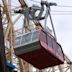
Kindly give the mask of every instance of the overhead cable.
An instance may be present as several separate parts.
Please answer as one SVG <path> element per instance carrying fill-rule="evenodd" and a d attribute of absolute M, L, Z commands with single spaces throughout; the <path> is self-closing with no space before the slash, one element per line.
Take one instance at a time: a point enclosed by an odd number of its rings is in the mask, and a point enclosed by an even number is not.
<path fill-rule="evenodd" d="M 54 7 L 68 7 L 72 8 L 71 4 L 70 6 L 68 5 L 58 5 Z M 34 2 L 41 3 L 39 1 L 31 0 L 29 0 Z"/>

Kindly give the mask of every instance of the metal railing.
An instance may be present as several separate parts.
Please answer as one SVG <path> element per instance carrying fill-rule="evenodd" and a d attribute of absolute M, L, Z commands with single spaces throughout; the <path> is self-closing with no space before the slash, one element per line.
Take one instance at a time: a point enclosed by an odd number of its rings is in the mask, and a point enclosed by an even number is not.
<path fill-rule="evenodd" d="M 37 31 L 26 33 L 22 34 L 16 37 L 15 42 L 15 47 L 17 47 L 25 45 L 32 43 L 36 41 L 38 41 L 38 31 L 36 30 Z"/>

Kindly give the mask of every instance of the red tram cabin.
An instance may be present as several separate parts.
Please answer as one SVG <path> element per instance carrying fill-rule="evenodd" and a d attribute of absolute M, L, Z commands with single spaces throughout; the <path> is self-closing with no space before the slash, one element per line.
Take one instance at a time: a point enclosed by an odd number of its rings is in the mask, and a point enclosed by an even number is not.
<path fill-rule="evenodd" d="M 17 36 L 15 41 L 16 45 L 15 43 L 15 47 L 14 51 L 15 49 L 15 54 L 19 57 L 23 59 L 34 66 L 35 67 L 41 69 L 42 69 L 53 66 L 61 64 L 65 63 L 64 62 L 64 56 L 63 51 L 61 46 L 50 33 L 47 32 L 42 29 L 42 30 L 31 32 Z"/>

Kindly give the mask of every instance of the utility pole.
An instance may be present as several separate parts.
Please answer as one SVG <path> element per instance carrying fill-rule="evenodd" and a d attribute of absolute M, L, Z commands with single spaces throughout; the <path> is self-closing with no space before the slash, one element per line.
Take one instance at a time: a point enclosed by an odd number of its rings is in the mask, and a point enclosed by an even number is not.
<path fill-rule="evenodd" d="M 0 9 L 0 72 L 8 72 L 7 69 L 6 63 L 5 50 L 4 39 L 3 28 L 2 21 L 1 8 Z"/>

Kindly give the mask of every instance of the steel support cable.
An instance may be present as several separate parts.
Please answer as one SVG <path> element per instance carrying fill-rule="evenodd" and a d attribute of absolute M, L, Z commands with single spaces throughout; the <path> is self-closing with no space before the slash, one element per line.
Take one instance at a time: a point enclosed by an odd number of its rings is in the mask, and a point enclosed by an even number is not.
<path fill-rule="evenodd" d="M 68 7 L 66 8 L 72 8 L 72 6 L 66 5 L 59 5 L 56 7 L 66 7 L 64 8 Z"/>
<path fill-rule="evenodd" d="M 51 10 L 51 12 L 54 12 L 54 13 L 56 12 L 56 13 L 72 13 L 72 11 L 71 10 Z M 20 6 L 19 7 L 15 6 L 15 8 L 11 9 L 11 11 L 10 11 L 11 13 L 15 13 L 13 12 L 15 9 L 20 8 Z M 0 7 L 4 8 L 4 6 L 0 6 Z M 7 5 L 8 7 L 9 5 Z M 10 5 L 11 6 L 11 5 Z M 5 11 L 5 10 L 4 11 Z M 45 10 L 46 11 L 46 10 Z M 12 12 L 11 11 L 12 11 Z"/>
<path fill-rule="evenodd" d="M 55 7 L 67 7 L 72 8 L 71 4 L 70 6 L 68 5 L 58 5 Z M 41 2 L 33 0 L 29 0 L 37 3 L 41 3 Z"/>
<path fill-rule="evenodd" d="M 72 15 L 72 11 L 56 11 L 52 10 L 51 13 L 51 15 Z M 11 15 L 15 15 L 15 14 L 12 10 L 12 13 L 10 10 Z"/>
<path fill-rule="evenodd" d="M 67 11 L 61 10 L 51 10 L 51 12 L 56 13 L 72 13 L 72 11 L 66 10 Z M 14 10 L 16 9 L 12 9 L 12 10 L 8 12 L 15 13 Z M 6 11 L 5 9 L 4 11 Z M 46 11 L 46 10 L 45 9 L 45 11 Z"/>
<path fill-rule="evenodd" d="M 21 0 L 19 0 L 20 3 L 22 8 L 26 7 L 24 8 L 28 7 L 26 3 L 25 5 L 25 2 L 22 0 L 22 3 Z M 33 21 L 35 25 L 39 25 L 38 24 L 43 28 L 39 21 L 33 20 L 35 21 Z M 23 4 L 24 2 L 24 7 L 22 6 Z"/>
<path fill-rule="evenodd" d="M 55 6 L 58 7 L 65 8 L 63 7 L 68 8 L 72 8 L 72 6 L 66 5 L 59 5 Z M 22 6 L 17 6 L 6 4 L 8 6 L 17 7 L 15 8 L 20 8 Z M 32 0 L 31 1 L 39 3 L 42 3 L 37 1 Z M 3 7 L 2 4 L 0 7 Z"/>

